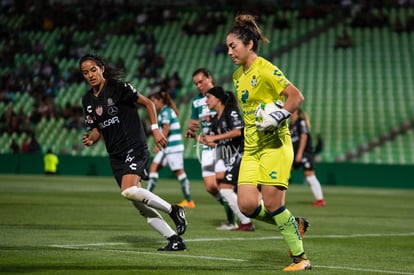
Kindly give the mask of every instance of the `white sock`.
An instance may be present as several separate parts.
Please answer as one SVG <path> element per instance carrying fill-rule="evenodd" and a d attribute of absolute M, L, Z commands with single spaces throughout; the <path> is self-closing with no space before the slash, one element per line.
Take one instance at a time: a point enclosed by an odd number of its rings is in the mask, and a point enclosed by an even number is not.
<path fill-rule="evenodd" d="M 237 196 L 235 192 L 231 189 L 220 189 L 220 193 L 222 196 L 227 202 L 229 206 L 233 212 L 239 219 L 242 225 L 243 224 L 247 224 L 251 222 L 250 218 L 249 218 L 242 214 L 239 208 L 238 207 L 237 200 Z"/>
<path fill-rule="evenodd" d="M 323 199 L 323 195 L 322 190 L 320 183 L 316 177 L 317 176 L 314 175 L 306 177 L 306 181 L 310 184 L 310 187 L 313 194 L 316 199 L 317 200 L 321 200 Z"/>
<path fill-rule="evenodd" d="M 186 200 L 189 201 L 191 200 L 190 187 L 190 182 L 187 177 L 186 173 L 180 174 L 177 178 L 180 184 L 183 195 Z"/>
<path fill-rule="evenodd" d="M 140 202 L 133 201 L 133 204 L 140 213 L 142 216 L 146 218 L 147 222 L 152 228 L 158 232 L 163 236 L 167 238 L 177 234 L 174 231 L 162 217 L 156 210 Z"/>
<path fill-rule="evenodd" d="M 155 172 L 152 172 L 149 174 L 149 178 L 146 189 L 150 191 L 154 191 L 153 190 L 155 187 L 159 177 L 159 174 Z"/>
<path fill-rule="evenodd" d="M 170 213 L 171 211 L 171 204 L 161 198 L 153 193 L 143 188 L 142 188 L 135 186 L 131 186 L 123 191 L 121 194 L 126 198 L 133 201 L 140 202 L 141 202 L 149 206 L 158 210 L 160 210 L 166 213 Z"/>

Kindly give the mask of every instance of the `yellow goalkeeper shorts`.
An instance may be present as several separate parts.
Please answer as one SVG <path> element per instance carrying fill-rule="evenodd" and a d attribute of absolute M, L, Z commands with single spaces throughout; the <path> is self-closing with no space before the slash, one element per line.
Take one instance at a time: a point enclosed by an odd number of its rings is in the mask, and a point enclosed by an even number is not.
<path fill-rule="evenodd" d="M 283 144 L 283 145 L 277 148 L 265 148 L 259 151 L 250 152 L 246 151 L 244 152 L 240 168 L 238 184 L 241 185 L 245 184 L 264 185 L 270 185 L 279 186 L 287 188 L 288 186 L 294 155 L 293 148 L 290 135 L 284 135 L 280 138 Z"/>

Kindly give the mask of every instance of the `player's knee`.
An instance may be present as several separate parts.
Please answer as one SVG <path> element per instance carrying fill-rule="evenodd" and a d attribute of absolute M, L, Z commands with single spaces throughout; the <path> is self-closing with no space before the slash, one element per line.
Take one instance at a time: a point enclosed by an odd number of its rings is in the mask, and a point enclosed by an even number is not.
<path fill-rule="evenodd" d="M 141 201 L 139 197 L 140 197 L 140 188 L 136 186 L 131 186 L 122 191 L 121 194 L 123 197 L 127 199 L 137 201 L 135 200 Z"/>
<path fill-rule="evenodd" d="M 252 204 L 253 205 L 248 205 L 244 203 L 240 202 L 240 200 L 238 200 L 238 206 L 240 211 L 246 216 L 251 218 L 255 218 L 258 214 L 257 210 L 258 211 L 260 211 L 256 205 L 256 207 Z"/>

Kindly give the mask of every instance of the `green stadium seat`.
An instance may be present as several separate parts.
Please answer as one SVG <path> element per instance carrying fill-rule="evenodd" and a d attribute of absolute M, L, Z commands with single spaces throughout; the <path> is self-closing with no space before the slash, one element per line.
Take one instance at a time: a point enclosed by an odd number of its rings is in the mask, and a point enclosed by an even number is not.
<path fill-rule="evenodd" d="M 412 118 L 413 86 L 414 36 L 409 34 L 394 34 L 391 29 L 354 29 L 350 30 L 356 46 L 351 49 L 334 51 L 333 46 L 336 35 L 342 31 L 343 25 L 331 28 L 273 61 L 284 71 L 287 76 L 305 95 L 304 109 L 310 113 L 313 133 L 320 133 L 325 141 L 325 149 L 320 156 L 323 161 L 333 161 L 338 157 L 343 157 L 348 152 L 387 132 L 393 127 Z M 186 36 L 181 30 L 182 24 L 196 19 L 196 14 L 189 11 L 179 11 L 180 20 L 152 28 L 157 43 L 156 50 L 165 57 L 165 65 L 161 73 L 167 76 L 177 71 L 183 80 L 183 87 L 178 94 L 177 103 L 195 91 L 190 74 L 198 67 L 208 67 L 213 73 L 217 82 L 227 89 L 232 90 L 231 76 L 236 67 L 226 55 L 213 55 L 212 51 L 217 42 L 224 41 L 226 32 L 232 26 L 233 12 L 227 12 L 227 22 L 218 28 L 217 33 L 200 36 Z M 274 54 L 277 50 L 325 25 L 332 17 L 309 21 L 296 19 L 297 11 L 286 11 L 286 15 L 292 25 L 291 29 L 282 31 L 272 28 L 274 14 L 264 19 L 264 33 L 269 36 L 271 43 L 261 47 L 261 53 L 272 60 Z M 108 35 L 106 47 L 102 55 L 115 61 L 119 57 L 123 58 L 127 67 L 127 78 L 137 89 L 145 94 L 151 79 L 137 80 L 135 75 L 139 62 L 136 56 L 140 48 L 135 42 L 136 36 Z M 414 163 L 412 150 L 400 148 L 412 148 L 413 141 L 412 134 L 406 134 L 383 148 L 378 148 L 356 160 L 361 162 L 376 161 Z M 48 145 L 66 149 L 79 142 L 80 132 L 62 131 L 64 120 L 42 120 L 35 128 L 38 139 Z M 77 31 L 66 27 L 48 32 L 26 31 L 25 33 L 31 41 L 40 40 L 47 48 L 48 54 L 55 54 L 59 49 L 55 42 L 61 31 L 70 31 L 75 41 L 84 43 L 87 50 L 91 49 L 87 42 L 97 31 Z M 86 83 L 68 85 L 58 90 L 55 101 L 57 105 L 63 107 L 66 103 L 79 104 L 83 94 L 87 89 Z M 15 109 L 23 108 L 25 113 L 31 113 L 34 99 L 27 94 L 18 94 L 13 105 Z M 404 20 L 414 12 L 413 8 L 387 10 L 391 22 L 399 15 Z M 91 155 L 106 155 L 103 143 L 94 149 L 86 148 L 72 154 Z M 15 59 L 16 65 L 23 63 L 31 64 L 40 56 L 29 54 L 16 54 Z M 61 71 L 71 67 L 77 67 L 77 59 L 67 59 L 55 60 Z M 189 119 L 189 103 L 180 106 L 182 127 L 185 128 Z M 195 141 L 185 139 L 186 157 L 194 157 Z M 102 28 L 109 27 L 114 28 L 124 19 L 131 15 L 127 14 L 110 22 L 103 22 Z M 11 137 L 3 134 L 0 140 L 0 150 L 5 151 Z M 16 27 L 23 21 L 24 16 L 16 16 L 5 24 Z M 51 137 L 58 138 L 54 129 L 59 129 L 67 138 L 53 144 Z M 0 116 L 7 106 L 0 102 Z M 404 152 L 411 152 L 410 156 Z"/>

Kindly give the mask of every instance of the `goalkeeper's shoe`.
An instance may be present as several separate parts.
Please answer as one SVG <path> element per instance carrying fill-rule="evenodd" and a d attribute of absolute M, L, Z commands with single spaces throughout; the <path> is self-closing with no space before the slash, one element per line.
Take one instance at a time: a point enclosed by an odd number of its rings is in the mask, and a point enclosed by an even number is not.
<path fill-rule="evenodd" d="M 307 258 L 305 254 L 301 254 L 303 255 L 296 257 L 292 257 L 293 263 L 284 268 L 283 271 L 298 271 L 309 270 L 312 268 L 311 263 Z"/>
<path fill-rule="evenodd" d="M 186 250 L 186 246 L 185 243 L 180 236 L 176 235 L 171 236 L 173 237 L 168 238 L 169 242 L 166 246 L 158 249 L 158 251 L 179 251 Z"/>
<path fill-rule="evenodd" d="M 307 229 L 310 225 L 309 221 L 305 218 L 299 217 L 294 219 L 296 220 L 298 226 L 298 230 L 301 238 L 303 238 Z"/>
<path fill-rule="evenodd" d="M 170 216 L 174 222 L 176 226 L 176 228 L 178 235 L 182 235 L 185 233 L 187 226 L 187 222 L 184 208 L 177 205 L 172 205 L 171 213 L 169 213 Z"/>
<path fill-rule="evenodd" d="M 307 229 L 310 225 L 309 221 L 307 219 L 300 217 L 296 217 L 295 219 L 297 223 L 298 227 L 298 229 L 301 239 L 303 238 Z M 292 256 L 292 254 L 290 250 L 289 249 L 288 254 L 291 258 Z"/>

